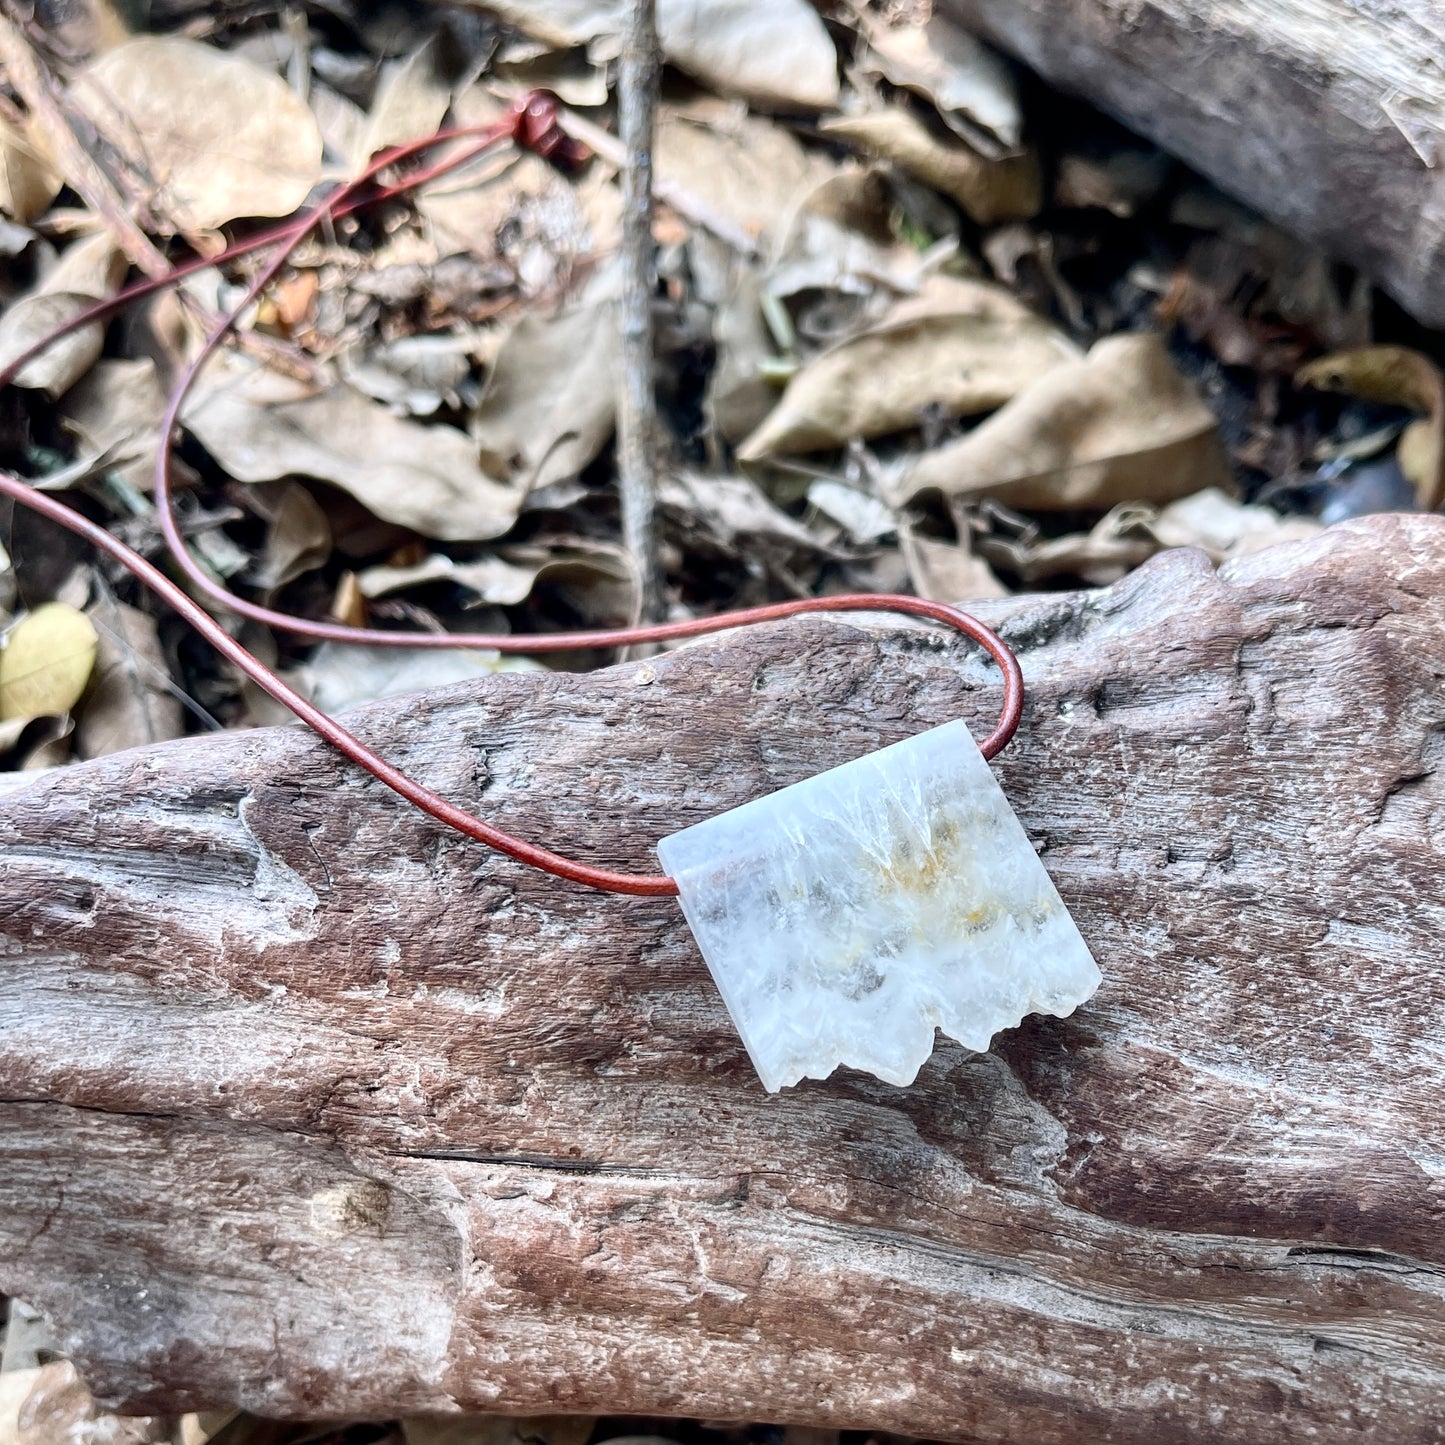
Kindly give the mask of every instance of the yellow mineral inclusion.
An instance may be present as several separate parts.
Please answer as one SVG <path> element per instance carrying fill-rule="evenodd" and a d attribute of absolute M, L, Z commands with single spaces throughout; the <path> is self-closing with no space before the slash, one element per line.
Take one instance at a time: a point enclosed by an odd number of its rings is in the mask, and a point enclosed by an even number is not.
<path fill-rule="evenodd" d="M 665 869 L 678 883 L 682 907 L 764 1085 L 771 1091 L 849 1064 L 897 1085 L 910 1083 L 932 1050 L 936 1026 L 972 1049 L 986 1050 L 993 1034 L 1033 1011 L 1066 1016 L 1097 990 L 1100 971 L 966 727 L 952 722 L 664 838 L 657 851 Z"/>

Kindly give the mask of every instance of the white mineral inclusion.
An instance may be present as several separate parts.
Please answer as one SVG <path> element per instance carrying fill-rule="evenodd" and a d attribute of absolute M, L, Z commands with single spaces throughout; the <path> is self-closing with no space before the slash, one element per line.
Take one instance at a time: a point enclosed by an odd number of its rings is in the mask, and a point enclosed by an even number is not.
<path fill-rule="evenodd" d="M 965 724 L 954 721 L 670 835 L 657 846 L 663 867 L 677 882 L 684 913 L 766 1090 L 775 1091 L 804 1077 L 825 1078 L 840 1064 L 866 1070 L 894 1085 L 910 1084 L 933 1049 L 935 1025 L 973 1050 L 986 1050 L 994 1033 L 1035 1012 L 1066 1016 L 1095 992 L 1102 978 L 1097 966 Z"/>

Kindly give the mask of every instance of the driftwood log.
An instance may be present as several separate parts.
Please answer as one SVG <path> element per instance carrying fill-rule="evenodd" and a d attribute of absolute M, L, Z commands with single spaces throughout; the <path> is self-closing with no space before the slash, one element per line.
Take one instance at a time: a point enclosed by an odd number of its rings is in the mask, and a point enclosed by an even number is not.
<path fill-rule="evenodd" d="M 980 1055 L 945 1042 L 909 1090 L 846 1073 L 769 1098 L 757 1084 L 673 901 L 610 898 L 570 888 L 444 833 L 296 728 L 204 737 L 61 771 L 0 801 L 0 1287 L 46 1310 L 101 1396 L 134 1410 L 226 1406 L 316 1418 L 459 1410 L 687 1414 L 888 1429 L 964 1441 L 1438 1441 L 1445 1389 L 1445 519 L 1384 516 L 1212 570 L 1201 553 L 1168 552 L 1106 592 L 1013 598 L 981 607 L 1021 652 L 1030 690 L 1024 726 L 997 769 L 1106 974 L 1098 996 L 1069 1020 L 1032 1018 Z M 436 788 L 511 827 L 613 866 L 648 867 L 654 837 L 957 714 L 984 728 L 998 705 L 996 676 L 960 642 L 888 619 L 814 619 L 749 631 L 589 676 L 513 675 L 359 711 L 357 727 Z"/>
<path fill-rule="evenodd" d="M 1238 0 L 942 0 L 941 9 L 1019 58 L 1059 88 L 1079 93 L 1203 172 L 1227 191 L 1378 279 L 1420 322 L 1445 327 L 1445 13 L 1437 0 Z"/>

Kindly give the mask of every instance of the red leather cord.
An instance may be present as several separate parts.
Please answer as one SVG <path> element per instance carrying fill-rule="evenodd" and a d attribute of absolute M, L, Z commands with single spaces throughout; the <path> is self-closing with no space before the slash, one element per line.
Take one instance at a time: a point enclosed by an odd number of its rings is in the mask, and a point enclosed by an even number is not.
<path fill-rule="evenodd" d="M 210 578 L 191 558 L 171 507 L 171 450 L 182 406 L 200 370 L 244 310 L 284 266 L 296 244 L 327 216 L 333 217 L 398 194 L 465 162 L 500 139 L 512 138 L 548 156 L 569 143 L 556 126 L 550 99 L 533 95 L 499 125 L 440 134 L 389 151 L 303 216 L 231 247 L 222 257 L 180 266 L 170 279 L 271 243 L 278 248 L 225 320 L 209 337 L 172 392 L 163 424 L 156 471 L 156 503 L 161 529 L 174 562 L 197 590 L 232 612 L 295 635 L 320 640 L 426 648 L 481 648 L 503 652 L 555 652 L 675 640 L 811 612 L 896 611 L 948 624 L 981 645 L 999 665 L 1005 684 L 999 723 L 979 747 L 991 759 L 1013 737 L 1022 711 L 1023 681 L 1017 658 L 997 634 L 967 613 L 943 604 L 901 595 L 861 594 L 790 601 L 680 622 L 602 630 L 534 635 L 398 633 L 302 619 L 238 598 Z M 402 773 L 331 717 L 315 707 L 235 640 L 175 582 L 96 523 L 18 478 L 0 472 L 0 493 L 69 529 L 121 563 L 184 618 L 226 658 L 344 755 L 436 820 L 519 861 L 565 879 L 609 892 L 645 896 L 676 895 L 678 886 L 666 875 L 624 874 L 580 863 L 510 834 L 462 810 Z M 365 190 L 382 170 L 451 138 L 478 136 L 477 146 L 391 186 Z M 166 280 L 141 282 L 59 327 L 0 373 L 0 385 L 61 336 L 159 288 Z"/>

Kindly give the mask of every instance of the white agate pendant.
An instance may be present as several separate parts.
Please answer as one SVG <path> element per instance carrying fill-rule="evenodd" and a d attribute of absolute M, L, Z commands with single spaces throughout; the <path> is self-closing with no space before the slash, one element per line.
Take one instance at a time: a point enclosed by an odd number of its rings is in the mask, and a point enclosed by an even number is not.
<path fill-rule="evenodd" d="M 986 1050 L 994 1033 L 1035 1012 L 1066 1016 L 1096 991 L 1102 975 L 965 724 L 953 721 L 680 831 L 657 845 L 663 868 L 678 884 L 683 911 L 765 1088 L 772 1092 L 806 1077 L 826 1078 L 839 1064 L 865 1070 L 894 1085 L 910 1084 L 933 1049 L 935 1026 L 973 1050 Z"/>

